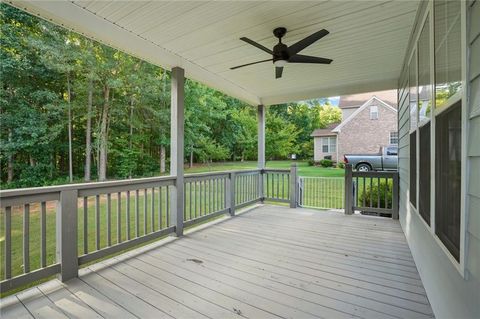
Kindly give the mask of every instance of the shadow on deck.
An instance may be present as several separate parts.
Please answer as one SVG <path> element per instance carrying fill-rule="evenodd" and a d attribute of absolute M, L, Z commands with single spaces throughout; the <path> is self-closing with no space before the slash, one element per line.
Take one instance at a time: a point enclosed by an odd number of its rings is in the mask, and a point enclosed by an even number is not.
<path fill-rule="evenodd" d="M 40 317 L 47 318 L 97 317 L 114 318 L 286 318 L 342 318 L 349 317 L 372 318 L 413 318 L 434 317 L 399 222 L 391 219 L 356 215 L 348 216 L 335 212 L 264 205 L 232 218 L 227 218 L 198 227 L 179 239 L 172 237 L 82 269 L 79 278 L 63 283 L 53 280 L 2 300 L 2 318 Z"/>

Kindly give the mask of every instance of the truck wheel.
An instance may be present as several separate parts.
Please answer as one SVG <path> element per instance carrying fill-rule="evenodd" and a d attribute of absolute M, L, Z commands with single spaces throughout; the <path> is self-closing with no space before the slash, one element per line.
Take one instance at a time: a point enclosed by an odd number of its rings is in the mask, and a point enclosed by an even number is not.
<path fill-rule="evenodd" d="M 357 171 L 363 172 L 367 172 L 371 170 L 372 169 L 370 165 L 368 164 L 363 163 L 358 165 L 357 164 L 356 170 L 357 168 Z"/>

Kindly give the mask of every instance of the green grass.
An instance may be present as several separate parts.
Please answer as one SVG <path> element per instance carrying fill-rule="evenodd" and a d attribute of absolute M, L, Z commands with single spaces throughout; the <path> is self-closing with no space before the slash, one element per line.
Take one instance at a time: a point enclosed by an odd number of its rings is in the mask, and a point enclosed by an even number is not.
<path fill-rule="evenodd" d="M 225 196 L 223 189 L 223 181 L 219 180 L 216 184 L 212 182 L 194 186 L 187 184 L 186 189 L 186 195 L 185 220 L 193 219 L 224 208 Z M 23 274 L 23 207 L 12 207 L 12 257 L 12 277 Z M 29 233 L 29 243 L 30 271 L 40 268 L 41 235 L 40 230 L 40 204 L 30 204 Z M 55 260 L 55 230 L 56 202 L 48 202 L 46 214 L 46 243 L 47 265 L 53 264 Z M 145 196 L 144 190 L 140 190 L 138 201 L 138 237 L 145 234 L 144 228 L 146 224 L 147 233 L 151 232 L 151 212 L 152 194 L 150 189 Z M 186 169 L 186 173 L 194 173 L 214 171 L 239 170 L 256 168 L 257 163 L 252 161 L 236 162 L 215 163 L 207 165 L 196 165 L 190 169 Z M 330 196 L 335 198 L 331 204 L 314 201 L 320 196 L 324 196 L 319 193 L 320 189 L 312 187 L 307 181 L 306 203 L 310 206 L 334 208 L 342 204 L 341 195 L 343 188 L 338 186 L 330 187 Z M 302 161 L 297 161 L 299 176 L 318 177 L 341 177 L 334 180 L 343 180 L 344 169 L 313 167 Z M 87 215 L 88 227 L 88 252 L 96 251 L 96 232 L 95 195 L 88 198 L 88 211 Z M 237 182 L 237 202 L 243 202 L 256 198 L 257 182 L 256 177 L 247 177 L 243 176 L 243 184 L 239 184 L 241 177 Z M 267 197 L 274 197 L 273 193 L 288 200 L 288 182 L 287 175 L 281 175 L 271 174 L 269 182 L 270 190 L 266 193 Z M 99 197 L 100 236 L 99 241 L 100 249 L 108 246 L 107 230 L 108 202 L 106 194 Z M 111 195 L 110 204 L 111 204 L 110 215 L 111 245 L 117 244 L 117 210 L 118 198 L 116 193 Z M 5 279 L 4 259 L 5 255 L 5 212 L 2 208 L 0 212 L 0 279 Z M 78 199 L 78 255 L 84 254 L 84 219 L 83 198 Z M 121 209 L 121 241 L 127 240 L 127 193 L 123 192 L 120 199 Z M 129 216 L 130 226 L 130 238 L 135 238 L 136 222 L 135 191 L 131 191 Z M 266 168 L 279 169 L 289 169 L 292 161 L 269 161 Z M 167 227 L 166 191 L 164 186 L 162 193 L 162 222 L 161 229 Z M 155 201 L 154 230 L 159 230 L 159 193 L 157 188 L 155 192 Z M 145 202 L 147 206 L 146 220 L 144 210 Z M 192 188 L 192 196 L 189 195 Z M 200 204 L 202 208 L 200 213 Z"/>
<path fill-rule="evenodd" d="M 247 169 L 253 169 L 257 168 L 257 162 L 253 161 L 246 161 L 242 162 L 219 162 L 207 164 L 197 164 L 192 167 L 185 170 L 185 174 L 192 173 L 196 173 L 212 171 L 238 170 Z M 334 168 L 328 168 L 313 166 L 309 166 L 306 161 L 294 161 L 297 163 L 298 171 L 300 176 L 321 177 L 344 177 L 344 169 Z M 267 161 L 266 166 L 267 168 L 278 169 L 289 169 L 293 161 Z"/>

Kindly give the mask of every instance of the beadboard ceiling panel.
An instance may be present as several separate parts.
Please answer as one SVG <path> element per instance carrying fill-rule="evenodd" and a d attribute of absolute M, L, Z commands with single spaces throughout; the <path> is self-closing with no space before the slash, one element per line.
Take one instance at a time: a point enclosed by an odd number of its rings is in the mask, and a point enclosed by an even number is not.
<path fill-rule="evenodd" d="M 12 5 L 162 67 L 169 68 L 179 66 L 184 68 L 187 76 L 252 104 L 273 104 L 329 96 L 396 88 L 398 77 L 418 6 L 418 0 L 364 1 L 139 1 L 32 1 L 8 1 Z M 330 31 L 329 35 L 304 50 L 302 54 L 319 56 L 334 59 L 332 65 L 313 65 L 287 64 L 281 79 L 274 79 L 274 66 L 270 63 L 259 64 L 231 71 L 232 66 L 269 58 L 269 55 L 239 40 L 240 36 L 245 36 L 271 49 L 277 42 L 272 33 L 273 28 L 280 26 L 286 27 L 288 31 L 282 42 L 290 45 L 310 34 L 324 28 Z"/>

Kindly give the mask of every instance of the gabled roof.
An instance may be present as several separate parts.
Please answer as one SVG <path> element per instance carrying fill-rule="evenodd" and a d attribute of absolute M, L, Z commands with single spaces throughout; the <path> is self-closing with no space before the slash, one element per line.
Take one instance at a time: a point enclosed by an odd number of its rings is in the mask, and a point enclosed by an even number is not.
<path fill-rule="evenodd" d="M 396 90 L 386 90 L 388 91 L 383 91 L 363 93 L 343 96 L 340 97 L 338 107 L 341 109 L 352 108 L 356 108 L 360 107 L 365 103 L 373 96 L 375 96 L 384 102 L 394 107 L 397 105 L 397 94 Z"/>
<path fill-rule="evenodd" d="M 379 98 L 375 96 L 373 96 L 345 120 L 339 125 L 332 130 L 332 132 L 340 132 L 341 128 L 344 126 L 354 118 L 367 107 L 371 105 L 373 101 L 378 101 L 380 106 L 384 106 L 386 109 L 391 111 L 395 113 L 397 113 L 397 109 L 387 103 L 383 101 Z"/>
<path fill-rule="evenodd" d="M 312 137 L 331 136 L 335 136 L 336 134 L 337 133 L 331 131 L 341 123 L 332 123 L 325 128 L 317 129 L 314 130 L 310 136 Z"/>

